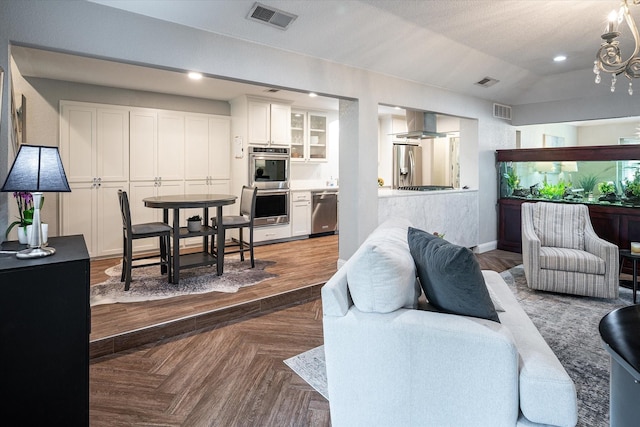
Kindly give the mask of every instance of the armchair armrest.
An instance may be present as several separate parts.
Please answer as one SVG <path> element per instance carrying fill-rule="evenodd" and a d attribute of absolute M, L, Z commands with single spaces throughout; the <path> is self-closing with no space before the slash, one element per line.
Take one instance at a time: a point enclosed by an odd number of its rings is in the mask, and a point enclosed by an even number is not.
<path fill-rule="evenodd" d="M 618 246 L 599 237 L 595 232 L 590 222 L 587 222 L 585 229 L 585 249 L 586 251 L 595 255 L 604 260 L 606 266 L 605 279 L 608 283 L 617 282 L 619 275 L 619 251 Z M 615 287 L 617 288 L 617 283 Z"/>
<path fill-rule="evenodd" d="M 539 238 L 536 234 L 533 225 L 533 211 L 532 206 L 528 206 L 524 203 L 522 206 L 522 223 L 521 227 L 522 239 L 522 250 L 523 264 L 526 278 L 529 283 L 537 283 L 537 276 L 540 269 L 540 254 L 541 242 Z"/>

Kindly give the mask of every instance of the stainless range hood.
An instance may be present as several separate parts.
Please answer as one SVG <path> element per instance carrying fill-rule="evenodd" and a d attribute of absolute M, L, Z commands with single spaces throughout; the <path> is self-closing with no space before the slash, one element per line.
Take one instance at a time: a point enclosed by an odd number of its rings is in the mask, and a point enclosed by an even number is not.
<path fill-rule="evenodd" d="M 437 121 L 436 113 L 413 110 L 406 109 L 406 115 L 407 127 L 408 131 L 405 133 L 395 134 L 397 138 L 416 139 L 429 139 L 446 137 L 446 133 L 440 133 L 436 131 Z"/>

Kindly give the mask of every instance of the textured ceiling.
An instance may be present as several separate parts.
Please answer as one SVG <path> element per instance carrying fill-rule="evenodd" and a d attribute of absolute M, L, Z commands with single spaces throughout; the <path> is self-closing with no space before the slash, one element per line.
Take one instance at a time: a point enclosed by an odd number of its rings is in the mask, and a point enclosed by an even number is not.
<path fill-rule="evenodd" d="M 618 0 L 578 1 L 551 0 L 349 0 L 262 0 L 261 3 L 298 15 L 288 30 L 283 31 L 245 19 L 254 0 L 213 1 L 197 0 L 89 0 L 97 3 L 204 30 L 377 72 L 511 105 L 575 98 L 594 91 L 603 91 L 608 88 L 594 85 L 591 70 L 608 12 L 619 5 Z M 496 78 L 500 82 L 488 89 L 473 84 L 486 76 Z M 563 63 L 553 63 L 552 58 L 558 54 L 564 54 L 569 58 Z M 630 6 L 636 20 L 640 23 L 640 6 Z"/>

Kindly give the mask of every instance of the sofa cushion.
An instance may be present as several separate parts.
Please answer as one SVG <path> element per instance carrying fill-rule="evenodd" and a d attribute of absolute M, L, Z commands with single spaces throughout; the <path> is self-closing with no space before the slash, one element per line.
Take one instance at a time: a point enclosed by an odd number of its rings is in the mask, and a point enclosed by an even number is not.
<path fill-rule="evenodd" d="M 354 304 L 361 312 L 368 312 L 387 313 L 402 308 L 417 308 L 418 301 L 421 291 L 416 279 L 415 265 L 409 251 L 406 234 L 410 223 L 405 220 L 389 220 L 382 224 L 369 236 L 352 257 L 346 266 L 348 287 Z"/>
<path fill-rule="evenodd" d="M 553 203 L 537 202 L 534 207 L 533 218 L 533 224 L 536 235 L 540 238 L 541 246 L 567 248 L 571 249 L 584 250 L 584 232 L 585 222 L 581 205 L 572 205 Z"/>
<path fill-rule="evenodd" d="M 409 226 L 408 235 L 408 244 L 415 263 L 420 283 L 427 299 L 433 306 L 444 312 L 487 319 L 500 322 L 489 294 L 479 265 L 473 253 L 467 248 L 452 244 L 443 239 L 421 230 Z"/>

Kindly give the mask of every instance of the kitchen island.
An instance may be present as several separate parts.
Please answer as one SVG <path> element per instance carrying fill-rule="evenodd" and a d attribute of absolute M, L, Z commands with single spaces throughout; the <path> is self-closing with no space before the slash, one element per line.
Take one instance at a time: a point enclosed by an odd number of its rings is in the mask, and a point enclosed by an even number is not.
<path fill-rule="evenodd" d="M 469 248 L 477 247 L 479 239 L 479 216 L 478 193 L 477 189 L 456 189 L 425 191 L 415 191 L 380 188 L 378 192 L 378 224 L 392 217 L 399 217 L 408 219 L 414 227 L 429 232 L 437 232 L 441 234 L 445 234 L 444 238 L 452 243 Z"/>

